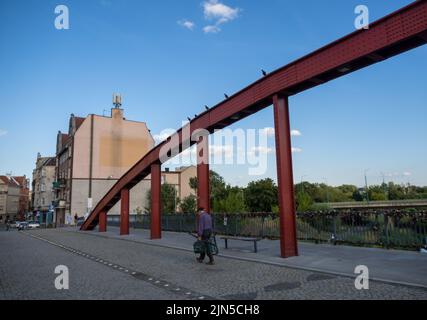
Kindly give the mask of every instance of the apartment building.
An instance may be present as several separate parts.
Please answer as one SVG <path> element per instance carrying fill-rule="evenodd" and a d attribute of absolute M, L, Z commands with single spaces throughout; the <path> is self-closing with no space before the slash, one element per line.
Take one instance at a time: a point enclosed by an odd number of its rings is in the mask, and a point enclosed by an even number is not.
<path fill-rule="evenodd" d="M 32 210 L 34 214 L 39 216 L 39 221 L 50 223 L 54 222 L 54 216 L 52 210 L 55 197 L 54 192 L 53 185 L 56 180 L 56 157 L 43 157 L 39 154 L 37 155 L 36 166 L 33 171 L 32 188 Z"/>
<path fill-rule="evenodd" d="M 121 100 L 120 96 L 115 96 L 110 116 L 103 116 L 92 114 L 85 117 L 78 117 L 71 113 L 67 132 L 58 132 L 56 142 L 56 159 L 55 180 L 53 184 L 54 194 L 55 220 L 57 226 L 73 223 L 74 216 L 82 217 L 89 213 L 118 180 L 126 172 L 154 147 L 155 142 L 145 122 L 128 120 L 124 116 L 124 111 L 121 107 Z M 184 167 L 172 172 L 163 172 L 164 182 L 174 185 L 177 190 L 178 197 L 182 199 L 195 192 L 189 187 L 189 179 L 196 176 L 196 167 Z M 134 213 L 143 210 L 147 205 L 146 195 L 151 186 L 149 176 L 133 188 L 130 193 L 130 212 Z M 109 214 L 120 214 L 120 202 L 110 210 Z"/>
<path fill-rule="evenodd" d="M 116 106 L 111 111 L 110 117 L 91 114 L 85 118 L 78 117 L 71 115 L 69 123 L 69 128 L 67 133 L 58 132 L 57 139 L 56 168 L 56 179 L 54 186 L 56 197 L 55 204 L 57 226 L 72 222 L 74 215 L 83 216 L 92 209 L 106 192 L 116 183 L 118 179 L 154 146 L 154 141 L 145 122 L 130 121 L 124 118 L 124 110 Z M 144 207 L 144 189 L 149 188 L 149 181 L 143 181 L 134 188 L 131 193 L 131 210 Z M 119 205 L 110 210 L 115 213 L 119 213 Z"/>
<path fill-rule="evenodd" d="M 191 195 L 196 195 L 196 191 L 190 187 L 190 182 L 189 184 L 190 179 L 197 176 L 197 166 L 185 166 L 181 167 L 175 169 L 175 171 L 169 171 L 169 169 L 164 170 L 161 175 L 162 183 L 166 183 L 175 187 L 177 197 L 181 200 Z"/>
<path fill-rule="evenodd" d="M 0 223 L 5 223 L 6 219 L 13 220 L 23 220 L 28 210 L 29 188 L 28 183 L 28 179 L 24 176 L 15 176 L 7 175 L 5 176 L 0 176 Z"/>

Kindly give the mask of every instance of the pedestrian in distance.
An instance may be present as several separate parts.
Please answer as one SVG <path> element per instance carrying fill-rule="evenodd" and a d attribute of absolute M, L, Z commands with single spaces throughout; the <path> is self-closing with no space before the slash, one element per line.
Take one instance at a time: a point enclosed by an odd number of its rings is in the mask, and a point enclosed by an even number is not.
<path fill-rule="evenodd" d="M 5 224 L 6 222 L 6 231 L 9 231 L 10 227 L 10 223 L 9 219 L 6 219 Z"/>
<path fill-rule="evenodd" d="M 211 251 L 210 243 L 210 239 L 212 235 L 213 231 L 213 227 L 212 218 L 210 214 L 201 206 L 198 210 L 198 239 L 204 243 L 205 250 L 201 253 L 199 259 L 198 257 L 197 261 L 202 264 L 207 254 L 209 260 L 208 265 L 213 265 L 214 263 L 213 255 Z"/>

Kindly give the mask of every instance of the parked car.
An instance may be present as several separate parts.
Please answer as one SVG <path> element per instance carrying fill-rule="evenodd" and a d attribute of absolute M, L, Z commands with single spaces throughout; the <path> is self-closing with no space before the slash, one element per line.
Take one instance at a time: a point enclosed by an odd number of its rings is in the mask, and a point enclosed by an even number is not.
<path fill-rule="evenodd" d="M 9 223 L 9 227 L 12 229 L 18 228 L 20 221 L 10 221 Z"/>
<path fill-rule="evenodd" d="M 30 229 L 29 228 L 29 223 L 27 222 L 20 222 L 18 228 L 19 231 L 24 230 Z"/>
<path fill-rule="evenodd" d="M 28 223 L 28 227 L 29 229 L 33 229 L 40 228 L 40 224 L 38 222 L 34 221 L 29 221 Z"/>

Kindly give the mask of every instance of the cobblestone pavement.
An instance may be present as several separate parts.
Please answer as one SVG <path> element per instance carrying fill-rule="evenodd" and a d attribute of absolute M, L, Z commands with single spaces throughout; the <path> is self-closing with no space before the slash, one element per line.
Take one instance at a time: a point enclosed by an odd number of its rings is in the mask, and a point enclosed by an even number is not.
<path fill-rule="evenodd" d="M 0 231 L 0 300 L 49 299 L 59 299 L 63 300 L 74 299 L 94 299 L 98 300 L 105 299 L 182 299 L 181 295 L 166 291 L 146 282 L 137 280 L 132 276 L 95 263 L 63 249 L 33 238 L 15 231 Z M 70 284 L 69 290 L 57 290 L 54 285 L 54 280 L 58 275 L 54 273 L 55 267 L 59 265 L 65 265 L 69 268 Z"/>
<path fill-rule="evenodd" d="M 4 248 L 0 251 L 1 261 L 14 257 L 15 263 L 1 262 L 1 275 L 7 274 L 4 269 L 15 267 L 17 276 L 23 274 L 22 266 L 24 261 L 28 261 L 28 268 L 38 267 L 31 274 L 31 278 L 38 278 L 40 273 L 44 278 L 51 277 L 53 265 L 68 263 L 70 268 L 70 282 L 77 281 L 69 294 L 78 297 L 88 291 L 84 297 L 101 298 L 127 298 L 131 296 L 143 299 L 149 297 L 154 299 L 183 298 L 200 299 L 263 299 L 267 300 L 286 299 L 427 299 L 427 290 L 416 288 L 371 281 L 369 290 L 355 290 L 354 279 L 327 274 L 318 273 L 264 264 L 218 257 L 214 266 L 197 263 L 193 254 L 184 251 L 120 240 L 97 237 L 84 233 L 65 232 L 59 229 L 30 231 L 25 234 L 14 233 L 13 237 L 17 244 L 5 258 Z M 15 283 L 7 282 L 8 286 L 14 285 L 13 291 L 18 292 L 26 287 L 27 297 L 50 294 L 39 288 L 33 289 L 32 281 L 27 276 L 22 279 L 15 279 Z M 73 270 L 78 270 L 79 275 L 74 281 Z M 6 240 L 0 235 L 0 249 Z M 174 288 L 182 288 L 180 293 L 173 292 Z M 58 293 L 53 292 L 52 298 L 58 297 Z M 135 274 L 125 274 L 123 269 Z M 31 248 L 24 251 L 23 246 Z"/>

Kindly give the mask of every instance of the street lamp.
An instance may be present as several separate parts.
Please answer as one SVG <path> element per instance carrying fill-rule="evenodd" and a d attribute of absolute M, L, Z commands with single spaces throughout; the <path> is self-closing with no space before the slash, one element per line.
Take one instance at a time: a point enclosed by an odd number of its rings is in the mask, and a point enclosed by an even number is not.
<path fill-rule="evenodd" d="M 302 193 L 304 193 L 304 189 L 303 180 L 306 176 L 307 178 L 307 175 L 302 175 L 301 178 L 301 187 L 302 191 L 301 189 Z"/>
<path fill-rule="evenodd" d="M 364 170 L 365 186 L 366 199 L 368 206 L 369 204 L 369 192 L 368 188 L 367 173 L 369 170 L 370 169 L 366 169 Z"/>
<path fill-rule="evenodd" d="M 325 183 L 326 186 L 326 190 L 327 204 L 329 208 L 329 201 L 330 203 L 329 198 L 329 193 L 328 186 L 328 182 L 327 178 L 323 177 L 325 178 L 322 178 Z"/>
<path fill-rule="evenodd" d="M 381 173 L 383 180 L 383 184 L 384 192 L 385 200 L 388 201 L 388 198 L 387 185 L 385 182 L 385 175 L 382 171 Z"/>

